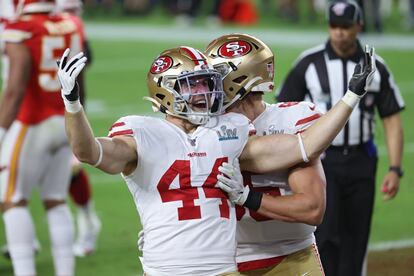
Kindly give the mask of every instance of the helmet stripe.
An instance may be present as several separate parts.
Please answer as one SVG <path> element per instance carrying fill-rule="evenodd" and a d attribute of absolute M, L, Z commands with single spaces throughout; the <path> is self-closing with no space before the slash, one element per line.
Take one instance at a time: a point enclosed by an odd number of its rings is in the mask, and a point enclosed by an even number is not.
<path fill-rule="evenodd" d="M 201 55 L 200 52 L 195 49 L 191 47 L 180 47 L 187 53 L 188 53 L 195 63 L 195 65 L 205 65 L 206 63 L 204 56 Z"/>

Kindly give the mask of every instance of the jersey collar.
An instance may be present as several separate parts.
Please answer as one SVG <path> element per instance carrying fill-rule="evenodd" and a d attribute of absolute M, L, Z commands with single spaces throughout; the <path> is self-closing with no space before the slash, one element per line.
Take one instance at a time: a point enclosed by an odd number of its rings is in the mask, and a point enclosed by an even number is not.
<path fill-rule="evenodd" d="M 364 58 L 364 51 L 361 45 L 359 40 L 357 40 L 357 50 L 354 55 L 353 55 L 346 60 L 350 60 L 356 63 L 359 63 L 362 58 Z M 328 40 L 325 45 L 325 48 L 327 53 L 330 60 L 335 59 L 341 59 L 335 52 L 332 47 L 329 40 Z"/>

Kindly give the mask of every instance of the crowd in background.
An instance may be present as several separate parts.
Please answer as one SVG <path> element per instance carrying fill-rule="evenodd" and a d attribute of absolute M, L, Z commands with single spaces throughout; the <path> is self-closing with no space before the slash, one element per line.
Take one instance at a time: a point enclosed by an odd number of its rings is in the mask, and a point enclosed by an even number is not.
<path fill-rule="evenodd" d="M 306 20 L 310 23 L 315 22 L 319 15 L 323 15 L 327 5 L 332 0 L 317 0 L 305 1 L 302 6 L 298 0 L 214 0 L 210 1 L 196 0 L 84 0 L 86 12 L 101 9 L 108 13 L 112 12 L 116 7 L 120 7 L 124 15 L 145 15 L 150 14 L 157 8 L 161 7 L 169 13 L 175 15 L 177 24 L 185 25 L 192 24 L 195 19 L 200 16 L 205 16 L 207 22 L 216 25 L 223 23 L 231 23 L 247 25 L 257 24 L 260 14 L 271 14 L 289 22 L 296 23 L 302 20 Z M 383 32 L 383 21 L 391 16 L 393 9 L 397 9 L 401 16 L 401 26 L 405 29 L 414 30 L 414 0 L 355 0 L 362 8 L 366 24 L 366 31 Z M 302 8 L 305 12 L 300 12 Z"/>

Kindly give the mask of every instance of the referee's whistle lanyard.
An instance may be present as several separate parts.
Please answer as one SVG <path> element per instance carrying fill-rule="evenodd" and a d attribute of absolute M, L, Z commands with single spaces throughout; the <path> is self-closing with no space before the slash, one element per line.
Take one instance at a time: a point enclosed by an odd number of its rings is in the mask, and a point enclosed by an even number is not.
<path fill-rule="evenodd" d="M 364 145 L 365 148 L 369 157 L 376 157 L 378 156 L 377 151 L 377 147 L 374 142 L 373 139 L 374 138 L 370 138 Z"/>

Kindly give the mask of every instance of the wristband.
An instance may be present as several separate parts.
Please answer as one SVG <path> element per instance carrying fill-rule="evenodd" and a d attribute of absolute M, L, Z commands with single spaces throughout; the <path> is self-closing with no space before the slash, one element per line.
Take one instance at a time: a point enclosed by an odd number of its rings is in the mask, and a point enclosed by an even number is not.
<path fill-rule="evenodd" d="M 389 169 L 389 171 L 392 171 L 396 173 L 399 177 L 399 178 L 403 177 L 404 173 L 401 167 L 399 166 L 390 166 Z"/>
<path fill-rule="evenodd" d="M 79 112 L 82 108 L 82 106 L 79 100 L 73 101 L 68 101 L 65 97 L 64 100 L 65 110 L 69 113 L 75 113 Z"/>
<path fill-rule="evenodd" d="M 309 161 L 309 159 L 306 153 L 302 138 L 300 133 L 297 134 L 297 135 L 300 148 L 303 161 L 306 163 L 310 162 Z"/>
<path fill-rule="evenodd" d="M 244 204 L 242 205 L 254 211 L 256 211 L 260 208 L 263 195 L 261 192 L 253 191 L 251 189 Z"/>
<path fill-rule="evenodd" d="M 349 90 L 348 90 L 344 96 L 342 97 L 342 101 L 346 104 L 353 109 L 359 102 L 361 97 L 359 96 L 355 93 Z"/>
<path fill-rule="evenodd" d="M 98 167 L 101 163 L 103 158 L 103 150 L 101 142 L 96 138 L 95 137 L 95 141 L 98 146 L 99 152 L 98 159 L 95 164 L 91 165 L 94 167 Z"/>

